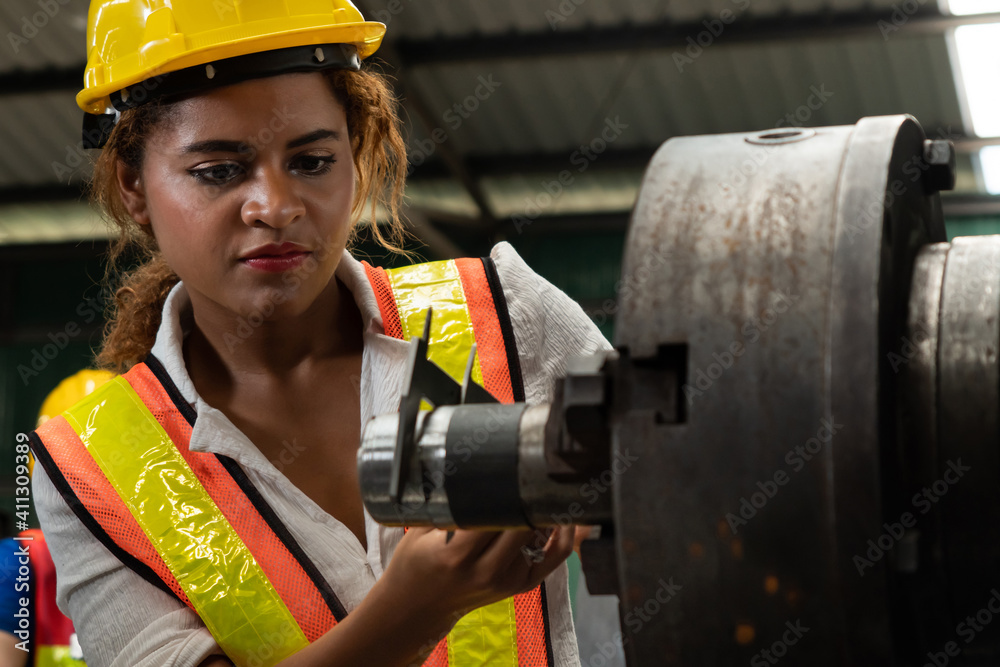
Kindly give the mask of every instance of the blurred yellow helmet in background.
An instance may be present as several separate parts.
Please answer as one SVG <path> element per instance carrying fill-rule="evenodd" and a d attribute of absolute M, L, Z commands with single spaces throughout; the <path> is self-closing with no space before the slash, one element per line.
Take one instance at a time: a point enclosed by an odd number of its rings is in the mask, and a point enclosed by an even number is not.
<path fill-rule="evenodd" d="M 43 402 L 37 419 L 36 428 L 52 418 L 60 414 L 74 405 L 100 386 L 115 377 L 115 373 L 104 370 L 84 369 L 64 379 L 51 391 Z M 33 473 L 34 457 L 29 455 L 29 474 Z"/>
<path fill-rule="evenodd" d="M 60 414 L 71 407 L 104 383 L 115 377 L 114 373 L 104 370 L 84 369 L 62 380 L 57 387 L 50 392 L 43 403 L 38 418 L 36 427 L 41 425 L 49 419 Z"/>

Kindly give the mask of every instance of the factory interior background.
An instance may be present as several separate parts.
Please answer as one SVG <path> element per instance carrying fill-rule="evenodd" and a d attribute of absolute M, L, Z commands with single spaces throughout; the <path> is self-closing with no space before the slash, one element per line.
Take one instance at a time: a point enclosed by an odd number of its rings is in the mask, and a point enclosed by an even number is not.
<path fill-rule="evenodd" d="M 853 124 L 866 115 L 912 114 L 930 137 L 952 140 L 958 157 L 957 185 L 941 196 L 949 237 L 1000 233 L 1000 6 L 996 0 L 427 0 L 355 0 L 366 17 L 389 25 L 385 44 L 369 64 L 393 75 L 403 105 L 410 155 L 406 211 L 418 256 L 429 259 L 484 255 L 498 241 L 510 242 L 530 266 L 578 301 L 609 338 L 614 337 L 615 290 L 629 217 L 648 161 L 663 142 L 677 136 Z M 85 197 L 92 155 L 80 146 L 81 113 L 73 100 L 82 83 L 88 3 L 83 0 L 4 0 L 0 5 L 0 355 L 0 530 L 14 532 L 14 436 L 32 429 L 42 399 L 63 378 L 88 365 L 101 336 L 106 296 L 99 285 L 110 232 Z M 387 267 L 403 261 L 376 249 L 362 228 L 355 254 Z"/>

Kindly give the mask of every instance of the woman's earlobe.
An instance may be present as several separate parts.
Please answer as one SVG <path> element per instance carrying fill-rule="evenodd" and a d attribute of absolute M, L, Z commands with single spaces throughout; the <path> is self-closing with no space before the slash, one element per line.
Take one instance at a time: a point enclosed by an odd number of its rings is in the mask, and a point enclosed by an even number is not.
<path fill-rule="evenodd" d="M 144 189 L 140 176 L 136 171 L 119 162 L 117 166 L 117 178 L 120 196 L 123 204 L 132 219 L 141 225 L 149 225 L 150 221 Z"/>

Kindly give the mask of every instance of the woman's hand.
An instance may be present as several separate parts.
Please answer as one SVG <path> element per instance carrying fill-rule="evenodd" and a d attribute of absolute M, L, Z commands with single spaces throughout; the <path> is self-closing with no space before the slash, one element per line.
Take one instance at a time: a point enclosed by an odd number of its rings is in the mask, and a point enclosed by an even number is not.
<path fill-rule="evenodd" d="M 446 531 L 427 528 L 411 528 L 400 542 L 387 569 L 359 606 L 321 638 L 280 663 L 281 667 L 324 667 L 364 664 L 391 666 L 420 665 L 464 613 L 533 588 L 572 553 L 575 529 L 569 525 L 553 531 L 455 531 L 450 540 Z"/>
<path fill-rule="evenodd" d="M 393 580 L 393 590 L 405 591 L 416 599 L 432 601 L 436 611 L 457 618 L 471 610 L 534 588 L 570 555 L 574 545 L 574 527 L 568 526 L 549 531 L 512 530 L 500 531 L 478 531 L 460 530 L 450 534 L 441 530 L 429 528 L 411 528 L 397 547 L 385 576 Z"/>

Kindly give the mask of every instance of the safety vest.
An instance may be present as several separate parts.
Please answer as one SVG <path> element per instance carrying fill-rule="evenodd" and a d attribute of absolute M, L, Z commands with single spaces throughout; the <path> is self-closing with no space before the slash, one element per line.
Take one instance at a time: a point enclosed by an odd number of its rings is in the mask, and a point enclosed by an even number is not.
<path fill-rule="evenodd" d="M 234 460 L 223 455 L 190 451 L 189 442 L 196 416 L 158 360 L 151 355 L 30 435 L 35 455 L 77 516 L 110 551 L 148 582 L 180 600 L 198 614 L 223 650 L 238 667 L 272 666 L 320 637 L 347 615 L 332 589 L 272 508 Z M 435 309 L 428 356 L 457 379 L 462 377 L 473 341 L 478 349 L 472 376 L 503 402 L 524 401 L 516 348 L 505 302 L 492 261 L 487 258 L 428 263 L 387 271 L 363 264 L 377 297 L 387 335 L 403 339 L 421 333 L 428 305 Z M 477 665 L 553 665 L 544 583 L 533 590 L 474 611 L 461 619 L 425 662 L 430 667 Z"/>
<path fill-rule="evenodd" d="M 71 620 L 60 611 L 56 603 L 56 575 L 55 568 L 42 532 L 36 528 L 20 532 L 19 537 L 26 538 L 20 542 L 20 547 L 27 551 L 32 574 L 31 593 L 33 597 L 34 633 L 32 644 L 34 651 L 34 667 L 85 667 L 84 661 L 75 657 L 76 650 L 71 646 L 74 642 L 74 630 Z"/>

